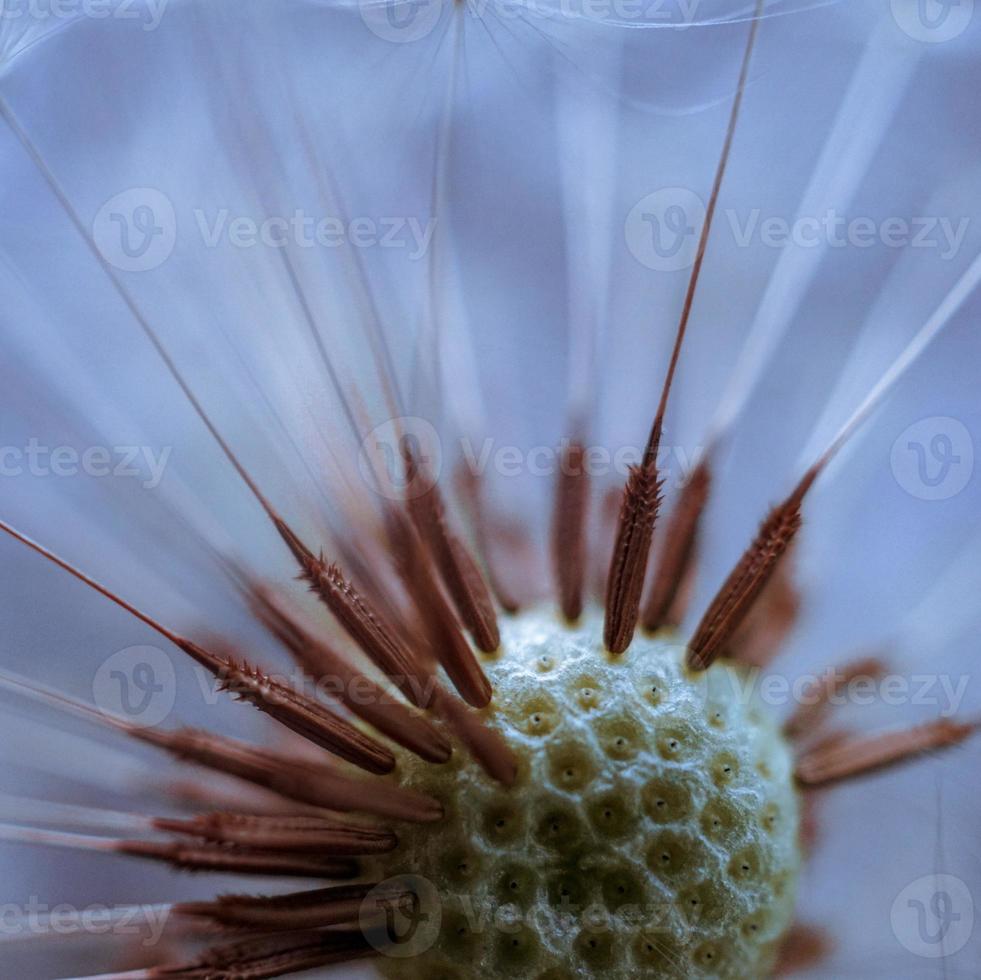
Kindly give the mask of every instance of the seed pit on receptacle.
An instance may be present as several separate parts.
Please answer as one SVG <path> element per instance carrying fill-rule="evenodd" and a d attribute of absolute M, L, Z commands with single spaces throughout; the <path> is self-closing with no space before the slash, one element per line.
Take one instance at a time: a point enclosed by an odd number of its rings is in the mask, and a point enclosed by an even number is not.
<path fill-rule="evenodd" d="M 698 841 L 690 833 L 671 830 L 664 830 L 657 834 L 646 851 L 646 863 L 651 872 L 661 879 L 670 880 L 686 877 L 696 869 L 702 857 L 702 848 Z"/>
<path fill-rule="evenodd" d="M 505 865 L 499 872 L 495 883 L 494 894 L 498 903 L 502 904 L 513 903 L 522 908 L 526 908 L 534 899 L 538 890 L 538 875 L 531 865 L 514 862 Z"/>
<path fill-rule="evenodd" d="M 635 689 L 640 699 L 650 708 L 658 708 L 669 698 L 670 688 L 666 678 L 659 670 L 643 668 L 635 674 L 634 683 Z"/>
<path fill-rule="evenodd" d="M 704 808 L 701 817 L 701 826 L 704 833 L 708 838 L 718 841 L 725 840 L 746 823 L 746 817 L 729 799 L 717 797 Z"/>
<path fill-rule="evenodd" d="M 447 879 L 458 885 L 462 885 L 479 878 L 483 863 L 481 857 L 474 849 L 452 849 L 442 860 L 442 870 Z"/>
<path fill-rule="evenodd" d="M 710 971 L 714 976 L 724 972 L 724 949 L 715 942 L 705 942 L 694 950 L 692 958 L 693 963 L 702 970 Z"/>
<path fill-rule="evenodd" d="M 640 871 L 629 865 L 623 864 L 603 873 L 600 883 L 600 888 L 605 908 L 613 914 L 624 907 L 641 908 L 647 903 L 647 889 Z"/>
<path fill-rule="evenodd" d="M 520 701 L 517 712 L 517 726 L 525 735 L 540 736 L 546 736 L 554 730 L 559 720 L 559 712 L 554 699 L 542 692 L 527 696 Z"/>
<path fill-rule="evenodd" d="M 734 879 L 744 882 L 759 878 L 761 873 L 761 863 L 758 849 L 753 847 L 747 847 L 734 854 L 729 863 L 729 873 Z"/>
<path fill-rule="evenodd" d="M 684 947 L 665 931 L 652 930 L 639 935 L 633 946 L 634 958 L 640 968 L 647 970 L 674 971 L 682 961 L 684 954 Z"/>
<path fill-rule="evenodd" d="M 687 820 L 694 811 L 693 789 L 687 776 L 681 773 L 672 773 L 649 780 L 642 789 L 641 798 L 646 813 L 657 823 L 669 823 Z"/>
<path fill-rule="evenodd" d="M 624 790 L 611 791 L 600 794 L 587 802 L 587 812 L 591 824 L 595 831 L 603 837 L 612 838 L 622 837 L 633 829 L 633 822 L 631 816 L 634 808 L 625 787 Z"/>
<path fill-rule="evenodd" d="M 625 761 L 635 758 L 644 745 L 644 729 L 635 720 L 628 718 L 604 718 L 597 723 L 596 730 L 603 752 L 611 758 L 620 761 Z"/>
<path fill-rule="evenodd" d="M 521 970 L 537 961 L 541 954 L 540 946 L 537 938 L 531 930 L 524 926 L 520 926 L 514 931 L 510 928 L 496 938 L 494 945 L 494 960 L 498 969 Z"/>
<path fill-rule="evenodd" d="M 596 768 L 592 753 L 586 748 L 573 742 L 568 742 L 555 746 L 550 746 L 548 751 L 549 771 L 552 784 L 557 788 L 566 791 L 578 791 L 590 783 L 595 776 Z"/>
<path fill-rule="evenodd" d="M 658 726 L 656 738 L 657 749 L 662 758 L 668 761 L 680 761 L 689 759 L 699 751 L 704 740 L 697 735 L 692 727 L 677 721 Z"/>
<path fill-rule="evenodd" d="M 474 957 L 481 938 L 473 929 L 466 916 L 463 912 L 450 909 L 443 912 L 441 924 L 441 933 L 443 937 L 446 950 L 455 960 L 461 957 Z"/>
<path fill-rule="evenodd" d="M 535 826 L 535 838 L 541 844 L 550 849 L 566 852 L 582 838 L 584 829 L 576 808 L 571 805 L 556 801 L 550 803 L 543 811 Z"/>
<path fill-rule="evenodd" d="M 482 825 L 483 836 L 489 841 L 499 846 L 515 841 L 523 835 L 524 830 L 525 816 L 521 809 L 510 803 L 502 803 L 488 808 L 483 814 Z"/>
<path fill-rule="evenodd" d="M 615 945 L 613 936 L 609 933 L 597 930 L 585 929 L 577 937 L 575 943 L 576 951 L 584 963 L 592 970 L 611 967 L 615 961 Z"/>
<path fill-rule="evenodd" d="M 590 883 L 579 872 L 562 872 L 557 874 L 550 876 L 546 884 L 546 889 L 550 907 L 557 912 L 581 910 L 589 904 L 591 897 Z"/>
<path fill-rule="evenodd" d="M 677 896 L 677 905 L 691 927 L 696 928 L 700 923 L 716 921 L 726 903 L 726 893 L 720 884 L 708 879 L 685 889 Z"/>
<path fill-rule="evenodd" d="M 771 832 L 779 826 L 780 816 L 780 811 L 778 806 L 773 803 L 768 803 L 763 809 L 760 821 L 761 825 L 765 831 Z"/>
<path fill-rule="evenodd" d="M 583 711 L 592 711 L 598 708 L 601 703 L 599 687 L 599 681 L 592 675 L 580 675 L 573 681 L 572 688 L 574 692 L 575 701 Z"/>
<path fill-rule="evenodd" d="M 738 776 L 740 768 L 738 759 L 733 753 L 724 752 L 716 755 L 711 762 L 711 771 L 713 780 L 719 788 L 733 783 Z"/>

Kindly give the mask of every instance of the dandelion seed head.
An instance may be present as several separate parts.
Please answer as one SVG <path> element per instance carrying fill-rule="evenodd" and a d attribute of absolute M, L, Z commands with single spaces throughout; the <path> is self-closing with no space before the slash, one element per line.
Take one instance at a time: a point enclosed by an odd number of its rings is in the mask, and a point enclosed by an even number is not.
<path fill-rule="evenodd" d="M 519 761 L 519 777 L 510 789 L 495 783 L 461 751 L 447 767 L 435 768 L 406 757 L 401 767 L 404 784 L 439 798 L 447 814 L 438 827 L 407 828 L 384 867 L 425 879 L 439 895 L 440 927 L 431 949 L 410 960 L 393 960 L 398 977 L 485 975 L 588 976 L 631 977 L 656 965 L 663 977 L 767 975 L 778 943 L 791 921 L 799 862 L 799 811 L 790 750 L 767 711 L 751 697 L 739 669 L 722 661 L 706 673 L 692 674 L 685 667 L 685 647 L 670 633 L 638 637 L 623 656 L 604 651 L 602 618 L 597 610 L 571 628 L 551 610 L 532 610 L 502 621 L 501 651 L 482 660 L 496 695 L 484 718 L 505 739 Z"/>

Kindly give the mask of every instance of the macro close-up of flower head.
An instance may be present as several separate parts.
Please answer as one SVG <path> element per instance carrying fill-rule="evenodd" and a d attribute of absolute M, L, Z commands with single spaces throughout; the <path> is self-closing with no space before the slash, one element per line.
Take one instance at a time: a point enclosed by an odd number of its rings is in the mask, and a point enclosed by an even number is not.
<path fill-rule="evenodd" d="M 240 980 L 300 976 L 362 980 L 720 980 L 981 978 L 979 631 L 981 627 L 981 486 L 975 476 L 981 354 L 981 16 L 973 0 L 0 0 L 0 533 L 0 980 Z"/>

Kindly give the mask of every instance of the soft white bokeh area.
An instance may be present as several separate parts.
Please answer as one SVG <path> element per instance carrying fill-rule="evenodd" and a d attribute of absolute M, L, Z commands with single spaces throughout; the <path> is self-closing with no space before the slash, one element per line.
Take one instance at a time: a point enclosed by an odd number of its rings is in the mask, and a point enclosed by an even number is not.
<path fill-rule="evenodd" d="M 754 4 L 731 0 L 634 6 L 546 2 L 434 7 L 306 0 L 198 0 L 86 5 L 54 15 L 46 5 L 0 4 L 0 99 L 34 153 L 0 120 L 1 446 L 144 447 L 155 460 L 167 451 L 163 480 L 2 472 L 0 514 L 178 628 L 225 634 L 270 663 L 281 656 L 249 621 L 197 537 L 284 582 L 295 573 L 289 555 L 176 386 L 86 241 L 89 237 L 275 505 L 311 540 L 346 545 L 373 500 L 357 466 L 359 445 L 325 370 L 323 354 L 373 426 L 391 416 L 375 378 L 371 339 L 384 334 L 410 412 L 431 420 L 443 437 L 446 481 L 461 438 L 530 450 L 568 436 L 568 401 L 588 410 L 591 442 L 614 450 L 647 437 L 689 271 L 649 267 L 638 203 L 668 188 L 670 201 L 708 196 Z M 736 407 L 707 521 L 690 628 L 766 513 L 981 254 L 980 10 L 923 0 L 930 16 L 968 17 L 954 38 L 930 37 L 916 1 L 768 2 L 667 423 L 668 501 L 726 405 Z M 809 497 L 796 563 L 805 606 L 777 670 L 790 677 L 874 648 L 901 674 L 966 679 L 961 714 L 981 712 L 977 665 L 981 602 L 981 479 L 967 465 L 981 438 L 981 297 L 972 295 Z M 976 744 L 827 794 L 820 808 L 821 837 L 802 884 L 800 919 L 827 928 L 837 947 L 815 978 L 977 977 L 981 926 L 957 954 L 931 960 L 912 953 L 894 928 L 893 903 L 908 884 L 938 872 L 958 876 L 981 904 L 977 790 L 981 745 Z M 0 541 L 0 665 L 90 700 L 100 664 L 133 643 L 161 644 L 152 633 L 10 540 Z M 152 812 L 155 803 L 120 786 L 127 758 L 153 776 L 171 768 L 159 757 L 2 695 L 3 792 Z M 154 903 L 242 887 L 86 854 L 0 845 L 0 903 Z M 0 974 L 26 980 L 97 973 L 114 967 L 101 941 L 0 941 Z M 272 731 L 243 706 L 206 704 L 192 668 L 173 651 L 178 701 L 169 719 L 267 739 Z M 512 477 L 491 465 L 485 476 L 495 510 L 532 528 L 542 549 L 553 480 L 527 470 Z M 249 226 L 296 214 L 345 220 L 348 244 L 249 243 Z M 777 244 L 761 229 L 833 215 L 861 224 L 850 240 Z M 849 707 L 841 718 L 864 730 L 934 717 L 945 704 Z M 121 216 L 149 203 L 157 235 L 145 267 L 120 249 Z M 937 436 L 952 439 L 951 484 L 940 480 Z M 45 167 L 84 229 L 80 235 L 45 179 Z M 749 337 L 764 337 L 765 357 L 739 361 Z M 924 447 L 927 481 L 919 477 L 910 442 Z M 597 493 L 623 475 L 597 477 Z M 412 237 L 435 221 L 432 239 Z"/>

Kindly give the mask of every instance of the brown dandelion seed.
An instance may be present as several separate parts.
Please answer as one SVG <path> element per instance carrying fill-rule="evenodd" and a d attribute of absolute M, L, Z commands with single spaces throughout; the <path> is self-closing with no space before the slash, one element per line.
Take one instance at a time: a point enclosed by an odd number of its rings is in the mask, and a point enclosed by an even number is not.
<path fill-rule="evenodd" d="M 632 639 L 637 620 L 650 546 L 660 500 L 661 481 L 654 464 L 632 467 L 623 495 L 614 547 L 607 583 L 604 643 L 612 653 L 624 653 Z"/>
<path fill-rule="evenodd" d="M 846 663 L 824 677 L 820 686 L 807 703 L 801 703 L 784 725 L 784 734 L 791 738 L 798 739 L 812 735 L 819 730 L 830 710 L 834 698 L 842 694 L 849 684 L 861 677 L 878 678 L 885 673 L 885 665 L 882 660 L 874 657 L 867 657 Z"/>
<path fill-rule="evenodd" d="M 298 734 L 344 759 L 371 772 L 386 773 L 394 769 L 395 759 L 391 753 L 343 719 L 331 713 L 324 706 L 272 679 L 258 669 L 246 664 L 238 664 L 207 650 L 169 629 L 78 569 L 73 565 L 4 522 L 0 521 L 0 529 L 38 553 L 123 609 L 170 641 L 216 677 L 224 690 L 230 691 L 241 700 L 247 701 Z"/>
<path fill-rule="evenodd" d="M 161 843 L 142 841 L 118 841 L 112 849 L 119 853 L 164 863 L 174 868 L 185 871 L 281 877 L 298 877 L 331 879 L 352 878 L 358 875 L 358 866 L 353 860 L 339 859 L 318 854 L 304 854 L 244 847 L 205 844 Z"/>
<path fill-rule="evenodd" d="M 313 807 L 343 812 L 361 812 L 385 818 L 423 823 L 441 820 L 444 810 L 439 802 L 421 793 L 387 783 L 351 777 L 324 763 L 310 761 L 201 730 L 186 727 L 171 731 L 139 727 L 124 719 L 28 680 L 0 670 L 0 687 L 59 710 L 120 732 L 167 752 L 179 761 L 192 763 L 241 780 L 285 798 Z"/>
<path fill-rule="evenodd" d="M 458 495 L 469 521 L 476 542 L 477 550 L 483 559 L 487 573 L 488 583 L 498 603 L 505 612 L 515 614 L 520 610 L 521 604 L 513 589 L 508 586 L 498 566 L 499 562 L 494 540 L 500 529 L 495 527 L 487 512 L 487 504 L 484 498 L 484 487 L 482 477 L 471 468 L 464 460 L 455 469 L 454 480 Z M 516 557 L 510 554 L 508 564 L 508 581 L 514 576 Z"/>
<path fill-rule="evenodd" d="M 268 677 L 264 672 L 246 663 L 236 664 L 230 661 L 218 661 L 213 672 L 220 681 L 220 690 L 232 693 L 236 699 L 250 703 L 302 737 L 366 771 L 378 774 L 390 773 L 395 767 L 395 757 L 391 751 L 347 721 L 335 715 L 321 704 Z M 192 644 L 180 644 L 182 649 L 201 649 Z"/>
<path fill-rule="evenodd" d="M 375 949 L 361 932 L 306 931 L 241 941 L 211 948 L 194 959 L 177 966 L 153 968 L 145 974 L 146 980 L 261 980 L 345 962 L 376 953 Z"/>
<path fill-rule="evenodd" d="M 439 802 L 425 795 L 393 785 L 350 777 L 327 765 L 309 762 L 268 749 L 196 729 L 184 728 L 174 731 L 162 731 L 151 729 L 131 729 L 130 735 L 163 749 L 176 758 L 239 778 L 291 800 L 312 806 L 347 813 L 362 812 L 388 819 L 427 823 L 440 820 L 444 814 Z"/>
<path fill-rule="evenodd" d="M 387 853 L 397 848 L 398 838 L 392 831 L 312 816 L 274 816 L 213 812 L 187 818 L 153 818 L 152 825 L 157 829 L 168 833 L 200 838 L 218 844 L 246 847 L 259 850 L 325 854 L 332 856 L 358 856 Z"/>
<path fill-rule="evenodd" d="M 695 558 L 699 525 L 709 496 L 711 481 L 711 468 L 709 459 L 704 457 L 682 489 L 675 507 L 670 516 L 663 538 L 651 586 L 641 617 L 643 627 L 650 632 L 665 626 L 676 625 L 671 619 L 681 587 Z"/>
<path fill-rule="evenodd" d="M 667 405 L 689 321 L 715 212 L 734 138 L 760 19 L 754 16 L 751 21 L 735 94 L 696 252 L 658 407 L 640 466 L 632 468 L 625 488 L 607 583 L 604 638 L 607 648 L 614 653 L 623 653 L 630 644 L 637 623 L 655 523 L 657 519 L 662 481 L 658 473 L 658 457 Z"/>
<path fill-rule="evenodd" d="M 479 649 L 488 653 L 496 651 L 500 644 L 500 635 L 491 594 L 473 557 L 460 539 L 449 527 L 444 500 L 438 482 L 426 471 L 428 464 L 414 455 L 407 443 L 403 448 L 406 464 L 424 473 L 426 489 L 424 493 L 410 495 L 407 500 L 408 511 L 421 537 L 433 558 L 435 565 L 461 619 Z"/>
<path fill-rule="evenodd" d="M 355 587 L 345 578 L 339 567 L 315 556 L 302 542 L 282 519 L 277 517 L 274 522 L 279 532 L 300 564 L 303 576 L 317 595 L 359 647 L 379 668 L 396 682 L 409 700 L 418 707 L 426 707 L 426 671 L 392 628 L 381 619 Z"/>
<path fill-rule="evenodd" d="M 251 607 L 255 615 L 290 652 L 298 663 L 314 678 L 328 677 L 338 680 L 339 698 L 346 707 L 384 735 L 430 762 L 443 763 L 450 758 L 451 748 L 447 740 L 424 719 L 396 700 L 371 680 L 353 668 L 345 657 L 332 648 L 330 644 L 315 635 L 275 597 L 271 590 L 254 583 L 247 590 Z"/>
<path fill-rule="evenodd" d="M 490 776 L 506 786 L 512 785 L 517 775 L 518 763 L 516 756 L 499 733 L 483 724 L 478 714 L 444 691 L 438 691 L 433 710 L 443 718 Z"/>
<path fill-rule="evenodd" d="M 397 901 L 408 894 L 403 890 L 385 891 L 376 883 L 337 886 L 276 896 L 225 895 L 213 901 L 185 902 L 174 904 L 174 915 L 208 922 L 226 929 L 251 930 L 269 933 L 322 929 L 344 925 L 358 924 L 371 897 L 380 900 L 383 893 L 388 900 Z"/>
<path fill-rule="evenodd" d="M 722 586 L 703 616 L 689 645 L 688 662 L 693 670 L 706 670 L 722 654 L 774 573 L 777 563 L 787 550 L 801 526 L 801 504 L 816 475 L 812 470 L 784 502 L 773 509 L 756 536 Z"/>
<path fill-rule="evenodd" d="M 556 581 L 560 608 L 565 618 L 572 623 L 578 620 L 583 610 L 583 596 L 587 566 L 587 522 L 589 498 L 589 476 L 585 468 L 585 451 L 581 440 L 575 439 L 563 446 L 556 488 L 551 537 L 551 550 L 554 575 Z"/>
<path fill-rule="evenodd" d="M 779 957 L 774 969 L 774 976 L 781 977 L 803 972 L 819 966 L 832 953 L 833 945 L 825 931 L 802 924 L 794 924 L 791 928 L 781 944 Z"/>
<path fill-rule="evenodd" d="M 396 568 L 414 605 L 430 648 L 460 694 L 474 707 L 484 707 L 490 702 L 493 692 L 490 684 L 459 625 L 457 617 L 446 598 L 434 572 L 432 559 L 425 549 L 413 524 L 397 511 L 389 511 L 387 524 Z"/>
<path fill-rule="evenodd" d="M 960 744 L 977 730 L 978 723 L 958 723 L 945 718 L 905 730 L 864 737 L 839 738 L 818 746 L 805 753 L 798 761 L 796 769 L 797 779 L 806 787 L 820 786 L 864 775 L 908 761 L 923 753 Z"/>

